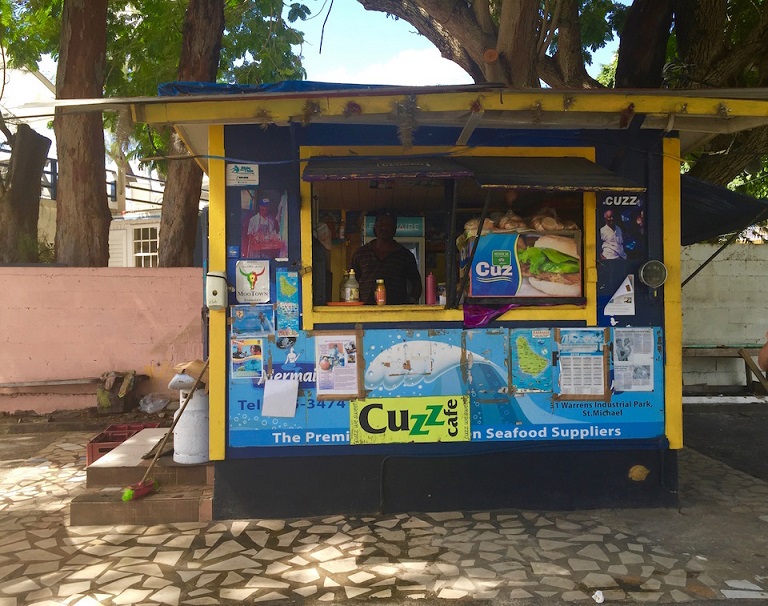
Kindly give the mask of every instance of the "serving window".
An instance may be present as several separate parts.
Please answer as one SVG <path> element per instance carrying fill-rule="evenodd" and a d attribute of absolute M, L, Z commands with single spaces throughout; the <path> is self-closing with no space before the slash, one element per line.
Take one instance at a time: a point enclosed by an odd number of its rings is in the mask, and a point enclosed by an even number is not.
<path fill-rule="evenodd" d="M 318 306 L 340 303 L 341 297 L 339 287 L 344 274 L 351 268 L 354 253 L 375 238 L 374 227 L 377 213 L 390 213 L 396 222 L 395 242 L 405 247 L 414 257 L 423 285 L 427 275 L 432 274 L 436 283 L 445 284 L 448 275 L 446 251 L 450 225 L 450 212 L 446 212 L 446 193 L 452 186 L 443 179 L 371 179 L 350 181 L 324 181 L 312 185 L 313 263 L 314 280 L 319 279 L 315 267 L 326 265 L 326 274 L 319 277 L 326 285 L 315 289 L 313 305 Z M 422 294 L 411 303 L 422 305 L 427 303 L 423 287 Z"/>
<path fill-rule="evenodd" d="M 594 231 L 595 195 L 582 182 L 594 164 L 584 157 L 512 158 L 421 156 L 345 157 L 313 157 L 303 170 L 303 214 L 305 227 L 311 228 L 312 296 L 304 301 L 313 309 L 308 321 L 342 321 L 339 288 L 344 272 L 350 269 L 353 253 L 372 239 L 373 216 L 382 210 L 398 216 L 396 239 L 414 254 L 424 287 L 430 273 L 435 285 L 435 305 L 423 295 L 411 305 L 362 306 L 354 311 L 360 320 L 380 321 L 409 319 L 438 320 L 460 320 L 462 302 L 513 302 L 524 307 L 513 310 L 520 319 L 581 319 L 594 321 L 594 301 L 587 284 L 594 281 L 594 242 L 584 238 Z M 478 262 L 487 275 L 486 286 L 499 281 L 496 273 L 513 273 L 518 283 L 509 291 L 496 291 L 470 279 L 469 269 Z M 599 168 L 605 180 L 618 177 Z M 547 166 L 548 162 L 568 161 L 558 166 Z"/>

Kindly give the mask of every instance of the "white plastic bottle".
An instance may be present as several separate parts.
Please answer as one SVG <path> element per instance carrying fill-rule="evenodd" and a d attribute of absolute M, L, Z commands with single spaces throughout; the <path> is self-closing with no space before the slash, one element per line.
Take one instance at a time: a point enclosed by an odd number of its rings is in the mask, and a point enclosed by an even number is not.
<path fill-rule="evenodd" d="M 347 284 L 348 280 L 348 272 L 344 271 L 339 287 L 339 301 L 346 301 L 347 294 L 346 289 Z"/>

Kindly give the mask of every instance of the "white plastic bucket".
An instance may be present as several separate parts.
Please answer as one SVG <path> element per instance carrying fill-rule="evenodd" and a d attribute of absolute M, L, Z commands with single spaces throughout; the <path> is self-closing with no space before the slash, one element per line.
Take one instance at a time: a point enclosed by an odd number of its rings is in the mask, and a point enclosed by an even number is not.
<path fill-rule="evenodd" d="M 173 458 L 174 462 L 184 464 L 198 464 L 207 462 L 209 458 L 209 405 L 208 396 L 201 390 L 196 390 L 187 404 L 174 429 L 174 453 Z M 188 392 L 180 391 L 182 403 L 186 399 Z M 178 416 L 181 411 L 181 408 L 174 415 Z"/>

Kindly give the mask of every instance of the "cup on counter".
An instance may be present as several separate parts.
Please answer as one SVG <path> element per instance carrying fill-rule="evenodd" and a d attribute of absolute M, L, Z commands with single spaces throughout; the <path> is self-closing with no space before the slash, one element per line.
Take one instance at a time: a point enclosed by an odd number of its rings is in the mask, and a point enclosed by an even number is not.
<path fill-rule="evenodd" d="M 446 294 L 446 283 L 437 283 L 437 304 L 445 306 L 447 301 Z"/>

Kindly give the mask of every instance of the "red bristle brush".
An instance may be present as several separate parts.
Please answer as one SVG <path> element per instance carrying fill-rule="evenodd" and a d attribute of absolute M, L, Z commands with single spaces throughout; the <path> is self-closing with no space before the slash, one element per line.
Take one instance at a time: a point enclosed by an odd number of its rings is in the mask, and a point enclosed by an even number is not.
<path fill-rule="evenodd" d="M 155 491 L 156 485 L 155 480 L 149 477 L 168 439 L 182 415 L 185 408 L 196 390 L 200 385 L 209 363 L 207 359 L 200 373 L 180 407 L 176 415 L 172 424 L 160 443 L 155 454 L 146 471 L 141 481 L 128 487 L 123 491 L 122 500 L 126 502 L 139 499 Z"/>

